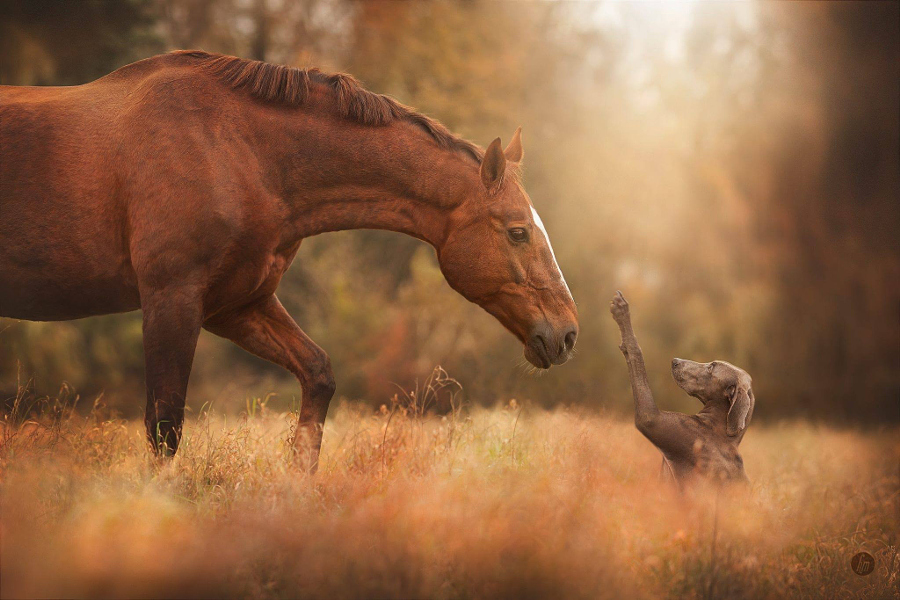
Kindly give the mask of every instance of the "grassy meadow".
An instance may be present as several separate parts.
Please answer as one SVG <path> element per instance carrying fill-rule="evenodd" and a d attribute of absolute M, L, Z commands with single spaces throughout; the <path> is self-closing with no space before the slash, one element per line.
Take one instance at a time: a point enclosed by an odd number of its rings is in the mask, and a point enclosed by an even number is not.
<path fill-rule="evenodd" d="M 335 406 L 327 423 L 320 472 L 312 478 L 293 470 L 288 446 L 294 415 L 267 410 L 265 401 L 252 400 L 239 418 L 205 411 L 187 421 L 182 449 L 174 460 L 158 463 L 147 454 L 141 422 L 111 419 L 96 411 L 85 417 L 51 402 L 36 419 L 21 407 L 6 418 L 0 437 L 0 493 L 2 497 L 2 597 L 8 597 L 479 598 L 711 598 L 897 598 L 900 558 L 897 554 L 900 446 L 897 430 L 865 431 L 790 422 L 752 425 L 742 446 L 752 490 L 719 494 L 699 488 L 684 494 L 658 485 L 659 455 L 623 417 L 561 409 L 547 411 L 511 402 L 493 409 L 463 408 L 438 417 L 424 411 L 413 393 L 377 410 L 346 403 Z M 850 570 L 851 556 L 864 549 L 876 558 L 875 572 L 863 577 Z"/>

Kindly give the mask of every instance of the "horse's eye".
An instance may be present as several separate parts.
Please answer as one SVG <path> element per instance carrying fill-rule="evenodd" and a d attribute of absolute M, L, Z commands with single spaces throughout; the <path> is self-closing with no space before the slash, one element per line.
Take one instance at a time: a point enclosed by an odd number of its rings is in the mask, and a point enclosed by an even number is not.
<path fill-rule="evenodd" d="M 522 228 L 512 228 L 508 230 L 508 235 L 510 239 L 514 242 L 520 243 L 528 241 L 528 233 L 526 229 Z"/>

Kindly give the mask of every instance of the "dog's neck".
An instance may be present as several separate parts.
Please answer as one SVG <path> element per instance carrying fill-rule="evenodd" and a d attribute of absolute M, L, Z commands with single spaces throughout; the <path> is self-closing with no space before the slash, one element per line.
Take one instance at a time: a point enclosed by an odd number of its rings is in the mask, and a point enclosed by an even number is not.
<path fill-rule="evenodd" d="M 726 430 L 727 416 L 730 408 L 727 403 L 721 402 L 707 402 L 701 410 L 696 415 L 699 420 L 724 439 L 731 443 L 736 447 L 741 442 L 743 435 L 733 436 L 728 436 Z"/>

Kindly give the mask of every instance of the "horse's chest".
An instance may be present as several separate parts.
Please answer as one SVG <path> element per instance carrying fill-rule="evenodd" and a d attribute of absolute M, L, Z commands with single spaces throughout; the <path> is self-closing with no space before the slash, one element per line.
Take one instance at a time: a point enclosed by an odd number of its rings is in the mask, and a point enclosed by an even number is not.
<path fill-rule="evenodd" d="M 279 284 L 284 274 L 292 262 L 295 252 L 288 256 L 284 254 L 274 254 L 268 257 L 264 268 L 261 274 L 261 280 L 258 289 L 265 293 L 273 293 Z"/>
<path fill-rule="evenodd" d="M 251 291 L 254 295 L 260 294 L 267 295 L 274 293 L 286 271 L 290 266 L 299 248 L 301 241 L 264 253 L 256 262 L 257 266 L 252 276 L 255 285 Z"/>
<path fill-rule="evenodd" d="M 229 267 L 218 270 L 221 274 L 207 296 L 207 310 L 209 314 L 218 313 L 239 307 L 274 294 L 284 274 L 289 267 L 299 246 L 299 242 L 285 251 L 268 252 L 237 254 L 241 259 Z"/>

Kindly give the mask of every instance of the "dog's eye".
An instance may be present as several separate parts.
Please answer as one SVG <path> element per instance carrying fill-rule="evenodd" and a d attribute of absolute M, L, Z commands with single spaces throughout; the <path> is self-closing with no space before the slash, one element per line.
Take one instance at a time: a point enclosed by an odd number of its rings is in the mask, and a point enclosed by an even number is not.
<path fill-rule="evenodd" d="M 528 239 L 528 233 L 526 229 L 516 227 L 518 228 L 512 228 L 508 230 L 508 236 L 513 242 L 520 243 L 526 242 Z"/>

